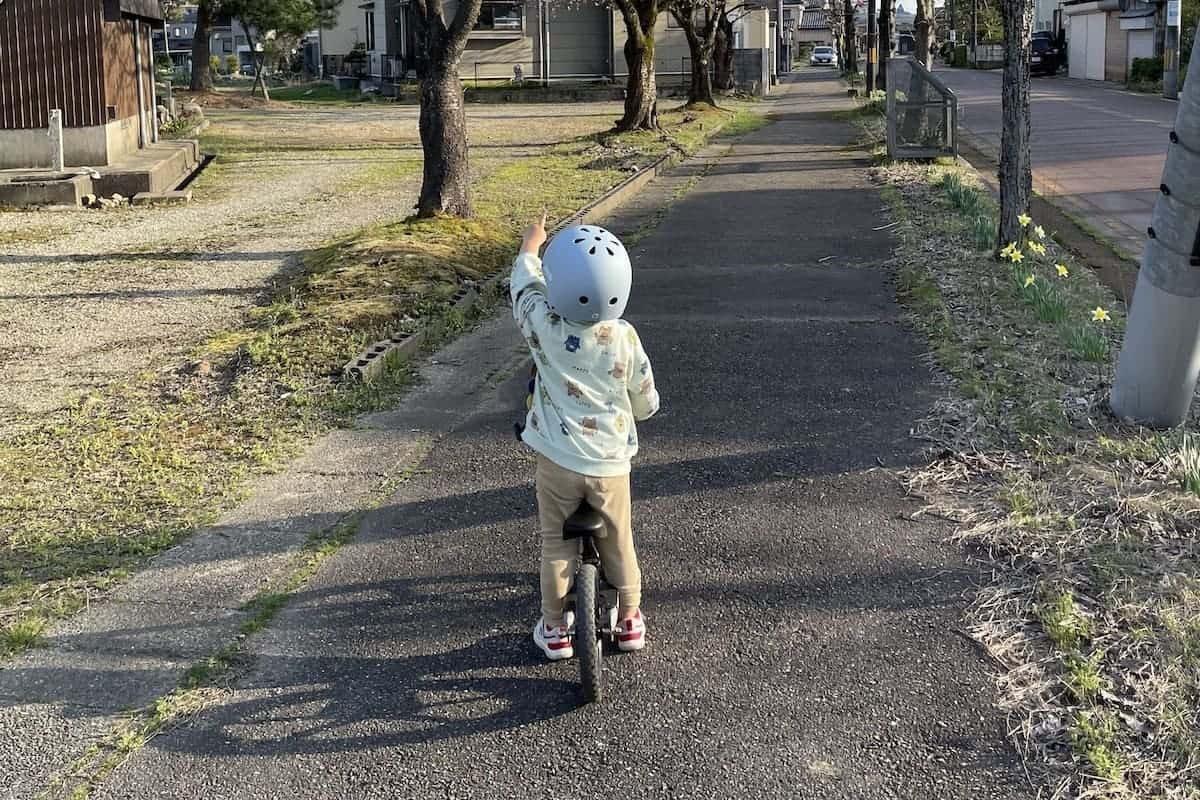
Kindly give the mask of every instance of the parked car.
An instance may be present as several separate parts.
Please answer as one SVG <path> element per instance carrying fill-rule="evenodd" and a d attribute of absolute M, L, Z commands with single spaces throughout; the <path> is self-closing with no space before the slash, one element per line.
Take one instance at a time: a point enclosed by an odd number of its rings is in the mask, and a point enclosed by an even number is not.
<path fill-rule="evenodd" d="M 1062 63 L 1062 53 L 1053 35 L 1048 32 L 1040 32 L 1034 34 L 1031 41 L 1031 74 L 1053 75 L 1057 73 Z"/>
<path fill-rule="evenodd" d="M 815 46 L 810 57 L 810 66 L 838 66 L 838 61 L 837 54 L 833 47 L 829 46 Z"/>

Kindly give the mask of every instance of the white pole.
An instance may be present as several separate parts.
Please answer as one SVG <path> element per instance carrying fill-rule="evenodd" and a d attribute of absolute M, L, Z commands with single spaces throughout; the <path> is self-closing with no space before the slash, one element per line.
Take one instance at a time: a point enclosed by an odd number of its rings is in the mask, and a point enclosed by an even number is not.
<path fill-rule="evenodd" d="M 50 139 L 51 155 L 54 169 L 60 173 L 65 169 L 64 154 L 62 114 L 61 109 L 52 109 L 49 113 L 49 126 L 48 134 Z"/>
<path fill-rule="evenodd" d="M 1118 416 L 1155 427 L 1174 427 L 1186 420 L 1200 372 L 1200 37 L 1195 44 L 1167 154 L 1160 193 L 1155 205 L 1118 366 L 1109 405 Z"/>

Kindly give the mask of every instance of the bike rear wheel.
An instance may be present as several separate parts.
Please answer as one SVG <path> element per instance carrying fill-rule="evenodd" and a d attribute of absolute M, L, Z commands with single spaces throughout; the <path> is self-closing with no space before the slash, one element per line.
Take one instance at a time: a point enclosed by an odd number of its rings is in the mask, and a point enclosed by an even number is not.
<path fill-rule="evenodd" d="M 575 580 L 576 629 L 574 646 L 579 660 L 583 693 L 586 702 L 599 702 L 602 698 L 602 646 L 597 625 L 597 598 L 598 570 L 593 564 L 582 564 L 578 570 Z"/>

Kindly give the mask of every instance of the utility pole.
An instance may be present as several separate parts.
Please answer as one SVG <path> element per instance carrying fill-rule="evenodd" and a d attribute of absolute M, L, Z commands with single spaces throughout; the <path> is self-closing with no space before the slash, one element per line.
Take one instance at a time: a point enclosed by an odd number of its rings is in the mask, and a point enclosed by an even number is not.
<path fill-rule="evenodd" d="M 1193 46 L 1192 56 L 1168 150 L 1163 175 L 1141 264 L 1110 401 L 1111 408 L 1118 416 L 1154 427 L 1175 427 L 1186 420 L 1200 371 L 1200 37 Z"/>
<path fill-rule="evenodd" d="M 1166 9 L 1166 36 L 1164 50 L 1163 96 L 1168 99 L 1178 99 L 1181 37 L 1181 0 L 1167 0 Z"/>
<path fill-rule="evenodd" d="M 970 61 L 974 65 L 978 50 L 978 0 L 972 0 L 971 15 L 971 33 L 970 42 L 971 46 Z"/>
<path fill-rule="evenodd" d="M 869 98 L 876 88 L 876 80 L 878 59 L 877 0 L 867 0 L 868 11 L 867 18 L 867 61 L 865 78 L 867 94 Z"/>

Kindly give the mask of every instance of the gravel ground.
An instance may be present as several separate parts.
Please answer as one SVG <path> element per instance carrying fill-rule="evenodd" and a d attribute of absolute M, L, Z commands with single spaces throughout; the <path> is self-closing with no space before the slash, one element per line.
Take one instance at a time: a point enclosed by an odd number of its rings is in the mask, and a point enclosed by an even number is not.
<path fill-rule="evenodd" d="M 303 253 L 338 235 L 377 221 L 408 215 L 419 188 L 419 142 L 415 107 L 340 107 L 281 111 L 230 110 L 209 112 L 213 123 L 204 145 L 223 154 L 195 183 L 196 198 L 191 205 L 165 208 L 129 208 L 110 211 L 14 212 L 0 214 L 0 241 L 6 249 L 0 260 L 0 429 L 21 417 L 59 408 L 79 393 L 139 372 L 170 367 L 207 334 L 236 324 L 246 310 Z M 475 173 L 481 174 L 502 159 L 531 154 L 532 148 L 604 130 L 611 124 L 617 106 L 589 105 L 472 107 L 470 111 Z M 396 168 L 399 160 L 411 163 L 408 173 Z"/>

